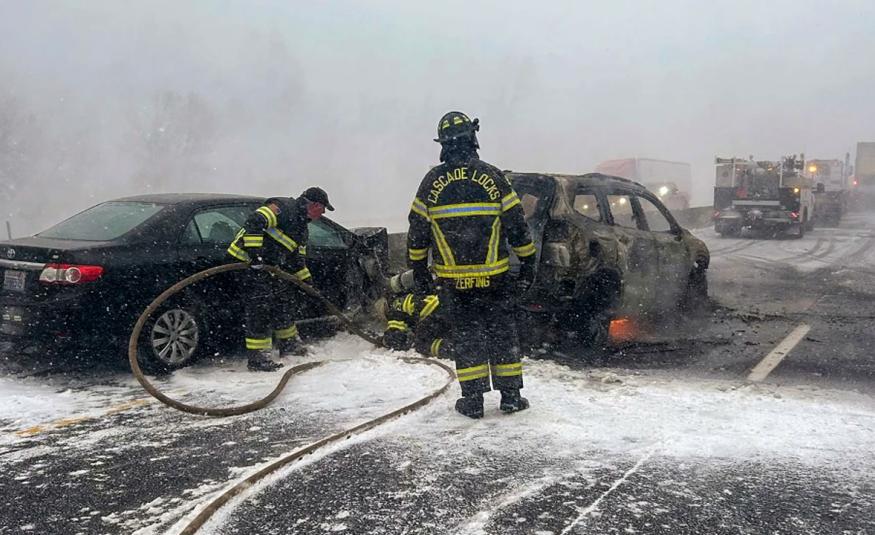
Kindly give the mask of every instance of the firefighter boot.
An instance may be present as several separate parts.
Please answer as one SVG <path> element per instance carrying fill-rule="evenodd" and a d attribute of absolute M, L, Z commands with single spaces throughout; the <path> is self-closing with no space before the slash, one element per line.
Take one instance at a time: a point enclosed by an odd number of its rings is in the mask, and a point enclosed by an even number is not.
<path fill-rule="evenodd" d="M 269 372 L 274 371 L 282 367 L 284 364 L 275 362 L 271 358 L 271 354 L 270 350 L 249 350 L 248 363 L 247 367 L 251 371 L 264 371 Z"/>
<path fill-rule="evenodd" d="M 509 414 L 527 409 L 530 405 L 527 399 L 521 396 L 520 392 L 517 388 L 516 390 L 502 390 L 501 393 L 500 410 L 505 413 Z"/>
<path fill-rule="evenodd" d="M 459 398 L 456 402 L 455 407 L 456 411 L 463 415 L 473 419 L 478 419 L 483 417 L 484 413 L 484 401 L 482 393 L 477 393 Z"/>
<path fill-rule="evenodd" d="M 297 337 L 293 337 L 279 341 L 279 354 L 281 357 L 300 356 L 304 356 L 308 353 L 308 349 Z"/>

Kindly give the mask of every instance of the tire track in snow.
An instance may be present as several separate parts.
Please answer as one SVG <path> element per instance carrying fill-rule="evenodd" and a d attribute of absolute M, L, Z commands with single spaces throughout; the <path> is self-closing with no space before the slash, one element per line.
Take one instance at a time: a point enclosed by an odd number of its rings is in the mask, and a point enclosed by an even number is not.
<path fill-rule="evenodd" d="M 748 240 L 743 242 L 727 246 L 722 248 L 710 250 L 712 256 L 721 256 L 738 252 L 750 247 L 758 243 L 758 240 Z"/>

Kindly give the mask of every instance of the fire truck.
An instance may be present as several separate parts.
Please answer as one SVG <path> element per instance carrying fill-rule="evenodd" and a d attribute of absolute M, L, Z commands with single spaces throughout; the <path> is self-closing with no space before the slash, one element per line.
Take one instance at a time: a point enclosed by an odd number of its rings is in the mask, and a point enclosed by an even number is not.
<path fill-rule="evenodd" d="M 854 170 L 854 177 L 852 181 L 852 187 L 854 204 L 859 208 L 863 209 L 872 210 L 875 205 L 875 142 L 858 142 L 856 148 L 856 156 Z"/>
<path fill-rule="evenodd" d="M 836 159 L 829 160 L 825 159 L 812 159 L 807 161 L 804 173 L 815 184 L 816 218 L 819 224 L 829 224 L 838 225 L 846 210 L 848 202 L 850 159 L 850 154 L 846 154 L 844 161 Z"/>
<path fill-rule="evenodd" d="M 765 235 L 774 236 L 779 234 L 800 238 L 814 226 L 815 202 L 811 179 L 802 173 L 805 164 L 804 155 L 784 157 L 777 161 L 757 161 L 752 158 L 746 159 L 715 157 L 716 175 L 714 194 L 714 218 L 715 230 L 722 236 L 740 236 L 744 231 L 761 236 Z"/>

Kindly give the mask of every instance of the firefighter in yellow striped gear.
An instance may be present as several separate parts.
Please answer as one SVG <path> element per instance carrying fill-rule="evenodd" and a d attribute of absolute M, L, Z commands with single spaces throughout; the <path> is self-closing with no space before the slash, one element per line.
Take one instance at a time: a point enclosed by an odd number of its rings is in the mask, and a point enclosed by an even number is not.
<path fill-rule="evenodd" d="M 476 133 L 479 129 L 479 121 L 459 112 L 449 112 L 439 120 L 437 141 L 441 144 L 441 164 L 430 170 L 420 184 L 409 213 L 408 265 L 413 269 L 417 296 L 434 293 L 428 259 L 441 287 L 440 300 L 451 310 L 448 321 L 451 327 L 447 342 L 451 344 L 462 392 L 455 409 L 465 416 L 476 418 L 483 417 L 483 394 L 493 387 L 502 393 L 500 409 L 509 414 L 529 407 L 528 401 L 519 394 L 523 386 L 521 361 L 514 351 L 515 332 L 513 315 L 508 305 L 515 293 L 526 292 L 534 280 L 536 252 L 517 193 L 499 169 L 479 159 Z M 519 278 L 510 279 L 510 249 L 519 258 L 521 266 Z"/>
<path fill-rule="evenodd" d="M 387 326 L 383 336 L 384 345 L 390 349 L 405 350 L 412 348 L 423 355 L 440 358 L 453 358 L 448 342 L 443 339 L 448 335 L 447 308 L 441 306 L 440 297 L 434 293 L 420 297 L 412 293 L 406 293 L 387 300 L 385 314 L 387 321 Z"/>
<path fill-rule="evenodd" d="M 304 348 L 301 343 L 295 321 L 303 294 L 288 283 L 263 270 L 264 265 L 275 266 L 293 274 L 302 281 L 312 284 L 312 277 L 306 263 L 306 250 L 308 239 L 308 222 L 320 218 L 326 209 L 334 210 L 322 188 L 313 187 L 306 190 L 297 198 L 270 198 L 249 216 L 228 249 L 228 253 L 234 260 L 249 263 L 252 270 L 246 273 L 242 280 L 245 303 L 245 340 L 248 356 L 248 368 L 253 371 L 273 371 L 283 366 L 270 358 L 275 342 L 279 345 L 280 355 L 303 354 Z"/>

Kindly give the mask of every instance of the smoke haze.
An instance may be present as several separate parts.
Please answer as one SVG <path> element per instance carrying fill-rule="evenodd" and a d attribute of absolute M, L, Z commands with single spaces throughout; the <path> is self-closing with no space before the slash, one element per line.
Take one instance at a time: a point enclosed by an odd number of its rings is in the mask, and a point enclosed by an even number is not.
<path fill-rule="evenodd" d="M 875 140 L 875 31 L 875 4 L 869 0 L 832 2 L 792 1 L 530 2 L 343 2 L 115 1 L 55 2 L 0 1 L 0 219 L 12 219 L 15 235 L 30 234 L 97 202 L 124 195 L 171 191 L 229 192 L 262 195 L 296 195 L 310 184 L 324 186 L 338 210 L 334 218 L 348 225 L 383 225 L 402 231 L 414 189 L 440 152 L 432 140 L 439 116 L 454 108 L 481 118 L 481 157 L 503 169 L 587 173 L 601 160 L 638 156 L 691 162 L 694 176 L 694 205 L 710 204 L 714 155 L 766 158 L 804 151 L 808 157 L 841 158 L 860 140 Z"/>

